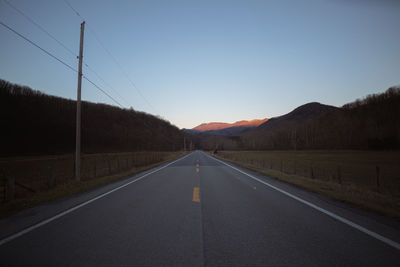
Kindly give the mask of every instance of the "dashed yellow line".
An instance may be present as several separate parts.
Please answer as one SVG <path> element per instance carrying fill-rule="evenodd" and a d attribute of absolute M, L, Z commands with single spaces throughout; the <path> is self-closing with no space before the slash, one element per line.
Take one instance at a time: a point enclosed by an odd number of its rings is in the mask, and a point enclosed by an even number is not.
<path fill-rule="evenodd" d="M 193 200 L 191 201 L 196 202 L 200 202 L 199 189 L 200 191 L 199 187 L 194 187 L 193 190 Z"/>

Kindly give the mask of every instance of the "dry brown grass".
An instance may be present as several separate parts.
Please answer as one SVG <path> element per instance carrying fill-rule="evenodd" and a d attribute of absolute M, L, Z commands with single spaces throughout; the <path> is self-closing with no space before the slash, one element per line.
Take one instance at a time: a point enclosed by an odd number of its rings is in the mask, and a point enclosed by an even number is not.
<path fill-rule="evenodd" d="M 220 151 L 217 156 L 221 158 L 278 179 L 330 197 L 338 200 L 354 204 L 365 209 L 371 210 L 400 220 L 400 151 L 394 151 L 281 151 Z M 379 169 L 379 187 L 377 181 L 377 165 Z M 313 171 L 313 179 L 311 174 Z"/>

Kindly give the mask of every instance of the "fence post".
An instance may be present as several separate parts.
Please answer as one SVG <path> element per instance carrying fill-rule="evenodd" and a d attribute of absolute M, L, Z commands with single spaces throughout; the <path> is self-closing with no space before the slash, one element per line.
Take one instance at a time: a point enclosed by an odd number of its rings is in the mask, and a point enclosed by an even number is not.
<path fill-rule="evenodd" d="M 5 202 L 6 200 L 6 180 L 5 176 L 3 172 L 0 172 L 0 189 L 2 189 L 2 191 L 0 193 L 1 198 L 0 199 L 0 203 Z"/>
<path fill-rule="evenodd" d="M 313 164 L 311 164 L 310 171 L 311 175 L 311 179 L 312 179 L 316 178 L 314 176 L 314 168 Z"/>
<path fill-rule="evenodd" d="M 95 157 L 94 159 L 94 178 L 98 177 L 97 176 L 97 161 Z"/>
<path fill-rule="evenodd" d="M 380 189 L 380 167 L 378 166 L 376 166 L 376 182 L 377 190 L 379 193 Z"/>
<path fill-rule="evenodd" d="M 294 175 L 296 175 L 297 171 L 297 163 L 298 162 L 294 161 Z"/>
<path fill-rule="evenodd" d="M 15 178 L 13 177 L 9 177 L 7 178 L 6 191 L 6 201 L 10 201 L 14 200 L 15 194 Z"/>
<path fill-rule="evenodd" d="M 47 178 L 48 188 L 52 188 L 54 185 L 54 180 L 53 169 L 51 165 L 49 165 L 48 168 L 48 176 Z"/>
<path fill-rule="evenodd" d="M 338 180 L 339 184 L 342 184 L 341 169 L 339 164 L 337 167 L 337 172 Z"/>

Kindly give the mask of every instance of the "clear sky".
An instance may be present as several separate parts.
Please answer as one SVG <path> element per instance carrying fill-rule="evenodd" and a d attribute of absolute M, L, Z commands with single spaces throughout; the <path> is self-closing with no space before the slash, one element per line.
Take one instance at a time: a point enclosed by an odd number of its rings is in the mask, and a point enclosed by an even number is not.
<path fill-rule="evenodd" d="M 106 85 L 84 66 L 84 74 L 107 91 L 124 106 L 161 116 L 181 128 L 191 128 L 203 122 L 218 121 L 224 122 L 278 116 L 286 113 L 298 106 L 313 101 L 339 106 L 372 93 L 382 92 L 391 86 L 400 84 L 400 0 L 328 0 L 224 1 L 220 0 L 204 1 L 150 1 L 100 1 L 68 0 L 71 4 L 87 22 L 85 34 L 84 61 L 103 78 L 113 89 Z M 23 84 L 50 94 L 76 99 L 77 74 L 0 25 L 0 78 L 16 83 Z M 8 0 L 77 54 L 79 46 L 80 19 L 63 0 Z M 76 68 L 79 63 L 75 57 L 4 2 L 0 0 L 0 20 Z M 83 100 L 115 104 L 85 80 L 82 89 Z M 97 40 L 96 36 L 116 60 L 126 74 L 125 75 Z M 132 86 L 126 75 L 134 83 L 144 97 Z"/>

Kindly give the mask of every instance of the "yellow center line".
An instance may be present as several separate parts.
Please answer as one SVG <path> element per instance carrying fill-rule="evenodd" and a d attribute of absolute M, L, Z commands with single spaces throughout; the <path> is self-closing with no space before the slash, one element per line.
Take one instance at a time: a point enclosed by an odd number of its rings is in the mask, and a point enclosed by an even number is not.
<path fill-rule="evenodd" d="M 200 202 L 199 189 L 199 187 L 194 187 L 193 190 L 193 200 L 191 201 L 196 202 Z"/>
<path fill-rule="evenodd" d="M 199 172 L 199 168 L 196 168 L 196 172 Z"/>

